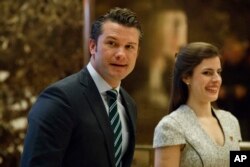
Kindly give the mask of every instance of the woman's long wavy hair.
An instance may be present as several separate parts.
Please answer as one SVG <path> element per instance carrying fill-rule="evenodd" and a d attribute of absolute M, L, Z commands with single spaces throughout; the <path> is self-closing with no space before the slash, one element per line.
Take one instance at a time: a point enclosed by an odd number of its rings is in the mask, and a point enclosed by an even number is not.
<path fill-rule="evenodd" d="M 201 63 L 203 59 L 205 59 L 219 56 L 220 58 L 220 54 L 218 48 L 211 44 L 203 42 L 193 42 L 180 49 L 179 53 L 176 54 L 176 58 L 174 67 L 173 71 L 172 86 L 170 97 L 169 109 L 169 113 L 170 113 L 175 110 L 181 105 L 186 103 L 189 95 L 188 89 L 187 85 L 183 82 L 183 78 L 188 76 L 192 76 L 194 68 Z"/>

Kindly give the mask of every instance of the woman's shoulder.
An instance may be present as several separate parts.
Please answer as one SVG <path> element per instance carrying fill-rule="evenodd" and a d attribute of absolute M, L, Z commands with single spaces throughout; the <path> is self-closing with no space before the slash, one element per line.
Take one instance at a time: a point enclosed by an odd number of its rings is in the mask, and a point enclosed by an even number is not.
<path fill-rule="evenodd" d="M 229 111 L 228 111 L 221 109 L 215 109 L 214 107 L 213 111 L 214 109 L 215 114 L 223 119 L 230 120 L 230 121 L 234 121 L 238 122 L 238 119 Z"/>
<path fill-rule="evenodd" d="M 165 116 L 160 120 L 155 129 L 154 134 L 153 147 L 160 147 L 170 145 L 184 144 L 185 142 L 184 131 L 181 118 L 182 113 L 178 108 L 177 110 Z"/>
<path fill-rule="evenodd" d="M 193 117 L 193 114 L 190 108 L 186 105 L 181 105 L 181 106 L 172 112 L 166 115 L 159 121 L 158 125 L 171 124 L 175 125 L 182 124 L 187 120 L 191 120 L 189 119 Z"/>
<path fill-rule="evenodd" d="M 225 129 L 225 131 L 230 132 L 231 136 L 233 133 L 236 137 L 238 142 L 239 141 L 242 140 L 240 129 L 239 121 L 238 120 L 231 112 L 220 109 L 214 109 L 214 111 L 220 121 L 220 122 Z"/>

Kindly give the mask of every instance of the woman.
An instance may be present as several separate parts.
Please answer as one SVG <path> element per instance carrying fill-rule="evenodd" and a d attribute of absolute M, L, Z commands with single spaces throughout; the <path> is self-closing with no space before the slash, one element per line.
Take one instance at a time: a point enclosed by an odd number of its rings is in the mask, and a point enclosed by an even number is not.
<path fill-rule="evenodd" d="M 169 112 L 170 114 L 166 116 L 160 121 L 155 129 L 153 145 L 155 149 L 155 167 L 202 167 L 229 167 L 229 160 L 230 150 L 239 150 L 239 142 L 241 138 L 240 130 L 238 120 L 229 112 L 215 108 L 211 103 L 217 100 L 219 91 L 222 81 L 220 74 L 222 70 L 221 68 L 220 55 L 218 49 L 214 46 L 210 44 L 202 42 L 189 43 L 186 47 L 183 47 L 177 55 L 173 73 L 172 91 L 170 101 Z"/>

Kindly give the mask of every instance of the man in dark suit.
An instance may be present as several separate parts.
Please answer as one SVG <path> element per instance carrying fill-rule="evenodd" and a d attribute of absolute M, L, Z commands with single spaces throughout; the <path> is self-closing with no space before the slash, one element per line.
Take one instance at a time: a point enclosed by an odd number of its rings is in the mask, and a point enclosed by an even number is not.
<path fill-rule="evenodd" d="M 89 48 L 91 56 L 90 61 L 87 66 L 77 73 L 67 77 L 51 85 L 41 93 L 31 110 L 28 117 L 28 127 L 25 139 L 23 152 L 21 160 L 21 167 L 60 167 L 114 167 L 118 166 L 127 167 L 131 166 L 135 145 L 136 121 L 136 106 L 133 100 L 124 89 L 120 86 L 121 82 L 134 68 L 138 54 L 140 41 L 142 33 L 139 21 L 134 13 L 128 9 L 114 8 L 104 15 L 98 18 L 92 26 L 89 44 Z M 116 130 L 110 122 L 109 113 L 111 107 L 108 103 L 108 98 L 106 91 L 113 90 L 113 92 L 118 92 L 118 97 L 115 103 L 121 129 L 119 133 L 121 137 L 119 147 L 115 148 L 117 143 L 115 134 Z M 117 158 L 119 151 L 122 154 Z"/>

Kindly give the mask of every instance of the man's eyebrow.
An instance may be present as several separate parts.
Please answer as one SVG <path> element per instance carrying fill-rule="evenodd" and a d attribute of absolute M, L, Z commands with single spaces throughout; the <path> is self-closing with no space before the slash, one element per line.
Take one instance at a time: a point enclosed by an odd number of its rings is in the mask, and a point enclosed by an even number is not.
<path fill-rule="evenodd" d="M 109 39 L 114 40 L 118 40 L 118 39 L 112 36 L 108 36 L 107 35 L 106 40 L 111 40 Z M 137 45 L 139 43 L 135 42 L 128 42 L 129 45 Z"/>
<path fill-rule="evenodd" d="M 133 45 L 137 45 L 137 43 L 135 42 L 128 42 L 128 44 Z"/>
<path fill-rule="evenodd" d="M 117 40 L 116 38 L 111 36 L 107 36 L 106 39 L 110 39 Z"/>

